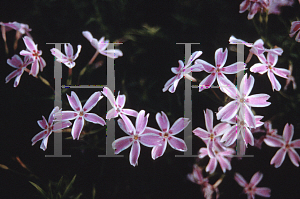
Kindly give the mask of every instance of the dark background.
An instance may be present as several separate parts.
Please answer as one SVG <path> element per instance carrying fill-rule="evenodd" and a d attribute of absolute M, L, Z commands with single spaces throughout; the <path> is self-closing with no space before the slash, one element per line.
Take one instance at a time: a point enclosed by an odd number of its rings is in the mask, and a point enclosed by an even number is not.
<path fill-rule="evenodd" d="M 28 24 L 34 41 L 43 52 L 42 56 L 48 64 L 41 74 L 54 88 L 53 70 L 53 57 L 49 50 L 55 46 L 45 43 L 70 42 L 77 51 L 77 44 L 82 44 L 82 50 L 73 69 L 73 83 L 77 82 L 78 74 L 94 54 L 95 50 L 82 35 L 82 31 L 89 30 L 97 40 L 104 35 L 108 40 L 124 42 L 119 47 L 125 56 L 115 59 L 116 90 L 126 95 L 126 107 L 139 111 L 144 110 L 150 114 L 148 126 L 158 128 L 154 117 L 157 112 L 164 111 L 168 115 L 171 125 L 179 118 L 183 116 L 184 94 L 184 84 L 182 79 L 174 94 L 161 92 L 165 82 L 173 76 L 170 68 L 178 65 L 178 60 L 184 60 L 184 46 L 175 43 L 202 43 L 198 45 L 192 45 L 192 52 L 199 50 L 204 51 L 200 58 L 214 65 L 214 52 L 219 48 L 229 48 L 226 66 L 236 62 L 235 46 L 227 43 L 231 35 L 251 43 L 262 37 L 273 46 L 264 45 L 267 49 L 277 45 L 285 50 L 276 67 L 288 68 L 289 59 L 294 65 L 293 74 L 298 82 L 300 57 L 300 44 L 288 36 L 291 21 L 299 20 L 299 6 L 297 2 L 293 7 L 283 7 L 281 16 L 269 15 L 267 24 L 259 22 L 260 13 L 252 20 L 247 19 L 248 10 L 242 14 L 238 13 L 241 1 L 217 0 L 148 1 L 144 0 L 135 1 L 121 0 L 116 1 L 42 0 L 25 2 L 21 1 L 2 1 L 0 8 L 2 22 L 18 22 Z M 39 192 L 28 182 L 34 182 L 48 192 L 50 182 L 55 185 L 63 175 L 67 184 L 76 173 L 77 176 L 69 198 L 82 193 L 81 198 L 92 198 L 93 189 L 97 198 L 203 198 L 199 186 L 188 181 L 186 175 L 191 173 L 195 158 L 175 158 L 175 154 L 182 154 L 168 147 L 164 156 L 153 161 L 150 155 L 151 149 L 142 146 L 138 166 L 132 167 L 129 163 L 130 148 L 121 153 L 125 158 L 97 158 L 98 154 L 105 154 L 105 128 L 97 125 L 87 124 L 84 130 L 87 134 L 79 141 L 73 141 L 68 133 L 63 133 L 63 154 L 71 154 L 72 158 L 45 158 L 45 155 L 53 154 L 53 135 L 49 138 L 48 148 L 45 152 L 39 149 L 40 142 L 31 147 L 31 138 L 41 130 L 36 121 L 41 119 L 43 114 L 47 119 L 53 107 L 53 92 L 38 79 L 24 73 L 17 88 L 13 87 L 13 80 L 5 85 L 5 77 L 14 69 L 6 64 L 6 60 L 26 48 L 21 38 L 18 43 L 18 49 L 14 53 L 13 46 L 15 34 L 14 30 L 7 33 L 7 41 L 10 53 L 5 55 L 3 39 L 0 39 L 1 91 L 1 99 L 0 164 L 8 166 L 10 170 L 0 170 L 0 198 L 40 198 Z M 276 169 L 268 163 L 279 148 L 269 148 L 264 143 L 261 150 L 250 146 L 246 154 L 253 154 L 255 158 L 232 159 L 232 170 L 226 172 L 226 176 L 219 188 L 222 198 L 247 198 L 242 193 L 242 189 L 233 179 L 234 172 L 239 172 L 248 182 L 255 172 L 260 171 L 265 175 L 258 187 L 271 187 L 271 198 L 296 198 L 300 195 L 299 168 L 295 167 L 287 155 L 281 167 Z M 285 124 L 290 123 L 296 127 L 293 139 L 300 139 L 299 106 L 299 90 L 293 91 L 291 84 L 287 91 L 273 92 L 267 75 L 251 74 L 256 78 L 252 94 L 265 93 L 270 95 L 271 106 L 264 108 L 255 108 L 256 114 L 265 116 L 263 121 L 272 120 L 273 126 L 281 135 Z M 195 90 L 193 94 L 193 130 L 197 127 L 205 128 L 203 112 L 207 107 L 217 113 L 218 107 L 225 105 L 216 99 L 210 89 L 199 93 Z M 81 79 L 80 84 L 106 84 L 106 57 L 99 55 L 94 63 L 100 63 L 100 67 L 91 66 Z M 73 89 L 82 101 L 86 100 L 96 89 Z M 104 97 L 92 111 L 105 118 L 106 100 Z M 206 145 L 198 138 L 193 138 L 193 154 Z M 215 176 L 211 177 L 213 183 L 222 175 L 221 170 L 218 165 Z M 62 97 L 64 110 L 70 110 L 65 93 Z M 62 84 L 66 82 L 68 70 L 64 65 Z M 203 72 L 193 75 L 200 80 L 208 75 Z M 126 135 L 116 126 L 116 138 Z M 260 61 L 253 57 L 247 68 Z M 19 157 L 29 170 L 20 165 L 15 157 Z M 277 77 L 283 88 L 286 80 Z M 217 94 L 224 100 L 224 94 L 216 90 Z M 88 134 L 89 130 L 99 130 L 94 134 Z M 245 59 L 249 51 L 245 47 Z M 232 81 L 235 75 L 227 75 Z M 177 136 L 183 138 L 183 132 Z M 67 90 L 68 95 L 72 90 Z M 204 159 L 205 164 L 209 159 Z"/>

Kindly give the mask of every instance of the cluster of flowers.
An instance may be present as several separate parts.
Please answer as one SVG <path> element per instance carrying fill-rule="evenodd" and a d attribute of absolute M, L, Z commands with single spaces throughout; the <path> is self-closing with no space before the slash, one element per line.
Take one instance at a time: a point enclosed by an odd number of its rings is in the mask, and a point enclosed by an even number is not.
<path fill-rule="evenodd" d="M 215 51 L 215 66 L 201 59 L 196 59 L 202 55 L 201 51 L 194 52 L 185 64 L 179 59 L 179 66 L 170 69 L 176 75 L 166 82 L 162 92 L 168 91 L 174 93 L 180 80 L 184 77 L 193 81 L 198 81 L 189 73 L 205 71 L 210 74 L 199 83 L 199 93 L 211 87 L 217 79 L 220 90 L 233 100 L 223 107 L 219 107 L 216 117 L 222 122 L 213 127 L 214 112 L 208 109 L 204 111 L 206 130 L 199 127 L 193 130 L 194 134 L 203 140 L 207 147 L 199 149 L 199 158 L 209 157 L 210 161 L 206 167 L 206 172 L 213 173 L 219 163 L 222 171 L 231 170 L 231 159 L 235 153 L 234 142 L 238 139 L 244 140 L 245 145 L 260 146 L 263 142 L 272 147 L 281 147 L 271 160 L 270 164 L 274 164 L 276 168 L 280 167 L 287 153 L 295 166 L 299 167 L 300 158 L 295 149 L 300 147 L 300 139 L 292 141 L 294 130 L 293 125 L 286 124 L 282 136 L 277 135 L 277 131 L 272 129 L 271 123 L 261 121 L 263 116 L 254 116 L 251 107 L 265 107 L 271 104 L 268 100 L 270 96 L 266 94 L 258 94 L 250 95 L 255 81 L 252 75 L 245 74 L 240 83 L 239 90 L 224 74 L 235 74 L 246 69 L 246 65 L 254 53 L 261 63 L 254 64 L 249 70 L 254 73 L 267 74 L 273 90 L 278 91 L 282 88 L 275 75 L 285 78 L 287 82 L 285 88 L 292 82 L 295 90 L 296 86 L 291 67 L 289 70 L 275 67 L 279 57 L 284 51 L 280 48 L 266 49 L 262 40 L 258 40 L 253 44 L 231 36 L 229 40 L 229 44 L 242 44 L 250 48 L 246 62 L 238 62 L 224 67 L 229 52 L 220 48 Z M 84 125 L 84 120 L 104 126 L 107 122 L 95 113 L 89 113 L 104 96 L 108 99 L 113 108 L 107 112 L 106 119 L 121 117 L 117 121 L 120 128 L 128 135 L 115 140 L 112 144 L 116 154 L 132 146 L 129 157 L 130 165 L 137 166 L 141 148 L 140 144 L 152 148 L 151 157 L 156 159 L 164 154 L 168 143 L 174 149 L 180 151 L 187 151 L 185 141 L 176 137 L 190 122 L 188 118 L 178 118 L 171 127 L 167 115 L 162 111 L 156 114 L 156 120 L 160 130 L 147 126 L 149 115 L 144 110 L 138 111 L 124 108 L 126 96 L 119 93 L 116 98 L 111 90 L 105 86 L 102 92 L 98 91 L 91 95 L 83 107 L 76 93 L 72 91 L 71 96 L 67 95 L 68 100 L 73 111 L 61 111 L 58 106 L 52 110 L 47 121 L 44 116 L 37 123 L 43 130 L 32 138 L 32 145 L 41 140 L 41 149 L 46 150 L 48 139 L 51 133 L 72 126 L 71 120 L 75 120 L 71 132 L 73 139 L 79 139 Z M 15 22 L 5 23 L 0 22 L 3 38 L 6 43 L 5 32 L 15 28 L 17 32 L 16 37 L 17 41 L 21 35 L 28 34 L 22 38 L 28 50 L 21 50 L 20 55 L 24 56 L 24 62 L 18 54 L 7 60 L 8 64 L 17 69 L 6 77 L 6 83 L 16 76 L 14 87 L 18 86 L 21 76 L 24 71 L 35 77 L 46 65 L 45 60 L 41 57 L 42 53 L 37 47 L 29 33 L 28 25 Z M 212 186 L 207 179 L 202 176 L 202 169 L 195 164 L 193 172 L 187 176 L 191 181 L 201 185 L 205 198 L 211 198 L 215 192 L 216 197 L 220 196 L 217 186 L 222 182 L 222 178 Z M 244 189 L 249 198 L 254 198 L 254 194 L 269 197 L 271 189 L 255 187 L 262 178 L 262 174 L 256 173 L 248 184 L 239 173 L 235 175 L 235 179 Z M 119 49 L 106 50 L 110 42 L 103 37 L 99 40 L 95 39 L 89 31 L 82 31 L 83 35 L 100 54 L 113 58 L 117 58 L 124 55 Z M 63 63 L 69 68 L 73 68 L 81 50 L 81 45 L 77 45 L 77 52 L 74 56 L 72 44 L 64 44 L 66 56 L 56 48 L 51 49 L 51 53 L 56 57 L 56 61 Z M 270 2 L 263 0 L 252 1 L 246 0 L 241 5 L 241 12 L 250 9 L 248 19 L 253 18 L 254 14 L 262 7 L 266 9 Z M 290 34 L 291 38 L 299 31 L 296 37 L 296 41 L 300 42 L 300 20 L 292 23 Z M 263 123 L 267 134 L 255 141 L 253 134 Z M 136 117 L 135 127 L 128 116 Z M 31 65 L 31 70 L 27 69 L 27 65 Z M 267 58 L 263 54 L 267 52 Z"/>
<path fill-rule="evenodd" d="M 262 12 L 260 13 L 266 12 L 269 14 L 275 14 L 279 15 L 280 13 L 280 8 L 283 6 L 291 6 L 294 4 L 294 0 L 244 0 L 240 5 L 240 11 L 238 12 L 242 13 L 246 11 L 247 10 L 249 11 L 248 16 L 248 20 L 253 19 L 254 15 L 258 12 Z M 299 4 L 300 2 L 300 0 L 299 0 Z"/>

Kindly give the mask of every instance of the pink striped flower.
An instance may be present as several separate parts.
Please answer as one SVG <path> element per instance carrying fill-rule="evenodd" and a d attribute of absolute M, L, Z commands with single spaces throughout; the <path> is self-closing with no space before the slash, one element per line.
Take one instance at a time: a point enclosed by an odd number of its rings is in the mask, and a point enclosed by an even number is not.
<path fill-rule="evenodd" d="M 98 41 L 97 39 L 93 38 L 92 34 L 88 31 L 83 31 L 82 33 L 84 37 L 88 40 L 95 49 L 101 54 L 114 59 L 119 57 L 123 56 L 123 54 L 121 50 L 117 49 L 110 49 L 106 50 L 109 44 L 109 40 L 105 40 L 105 38 L 103 37 Z"/>
<path fill-rule="evenodd" d="M 230 102 L 227 105 L 220 109 L 218 113 L 217 114 L 217 118 L 218 120 L 227 121 L 231 120 L 237 113 L 239 109 L 244 115 L 244 121 L 247 125 L 247 126 L 252 128 L 256 126 L 255 118 L 251 110 L 251 107 L 265 107 L 270 105 L 272 103 L 265 101 L 268 100 L 270 96 L 266 94 L 259 94 L 249 95 L 253 87 L 255 79 L 250 75 L 248 79 L 246 74 L 245 74 L 241 81 L 239 92 L 234 86 L 224 92 L 231 98 L 235 100 Z"/>
<path fill-rule="evenodd" d="M 7 64 L 8 64 L 14 68 L 16 68 L 16 70 L 15 70 L 8 75 L 5 80 L 7 84 L 12 78 L 16 77 L 14 84 L 14 87 L 17 87 L 20 81 L 20 79 L 24 71 L 28 65 L 32 63 L 32 62 L 28 56 L 25 56 L 24 64 L 21 58 L 17 55 L 14 55 L 11 59 L 7 59 Z"/>
<path fill-rule="evenodd" d="M 62 54 L 63 53 L 59 50 L 55 48 L 53 48 L 50 50 L 53 56 L 55 56 L 56 60 L 57 61 L 62 63 L 66 65 L 67 67 L 72 68 L 75 66 L 75 62 L 74 62 L 77 58 L 78 57 L 81 50 L 81 45 L 78 45 L 77 48 L 77 52 L 74 56 L 73 53 L 73 49 L 72 45 L 68 43 L 69 44 L 64 44 L 64 47 L 66 55 Z"/>
<path fill-rule="evenodd" d="M 283 133 L 283 139 L 276 137 L 271 137 L 271 136 L 264 140 L 264 141 L 268 146 L 275 147 L 281 147 L 276 153 L 271 160 L 270 165 L 274 164 L 275 168 L 276 168 L 280 167 L 284 160 L 287 152 L 292 162 L 295 166 L 299 167 L 300 158 L 298 154 L 295 150 L 296 148 L 300 148 L 300 139 L 295 140 L 291 142 L 294 132 L 294 127 L 291 123 L 289 126 L 287 122 L 284 128 Z"/>
<path fill-rule="evenodd" d="M 205 118 L 205 122 L 207 131 L 199 127 L 194 130 L 193 131 L 194 134 L 203 140 L 207 144 L 208 154 L 210 158 L 215 157 L 215 153 L 214 152 L 215 148 L 216 148 L 221 151 L 225 150 L 224 149 L 224 147 L 219 144 L 216 139 L 225 133 L 229 130 L 231 126 L 227 123 L 220 123 L 213 127 L 213 113 L 210 109 L 206 109 L 206 111 L 204 111 Z"/>
<path fill-rule="evenodd" d="M 274 92 L 274 89 L 278 91 L 281 89 L 281 86 L 277 79 L 275 78 L 274 74 L 281 77 L 286 78 L 290 75 L 290 71 L 286 69 L 280 68 L 276 68 L 275 66 L 278 60 L 278 55 L 269 52 L 267 56 L 267 60 L 263 54 L 262 55 L 258 57 L 261 62 L 261 63 L 254 64 L 250 69 L 251 72 L 263 74 L 267 72 L 268 77 L 272 85 L 272 88 Z"/>
<path fill-rule="evenodd" d="M 295 38 L 296 41 L 299 42 L 300 42 L 300 30 L 299 32 L 300 28 L 300 21 L 296 21 L 292 22 L 289 36 L 292 37 L 298 32 L 298 33 Z"/>
<path fill-rule="evenodd" d="M 82 106 L 80 101 L 78 97 L 75 92 L 71 91 L 71 96 L 67 95 L 68 100 L 70 105 L 74 111 L 65 111 L 59 112 L 54 115 L 56 121 L 57 120 L 71 120 L 75 119 L 75 121 L 73 125 L 71 133 L 74 140 L 76 139 L 79 140 L 80 134 L 83 128 L 84 124 L 84 120 L 97 124 L 99 124 L 103 126 L 106 124 L 104 119 L 97 115 L 98 114 L 91 113 L 87 113 L 94 107 L 95 107 L 99 100 L 100 100 L 104 97 L 101 95 L 100 91 L 96 92 L 90 96 L 83 107 Z"/>
<path fill-rule="evenodd" d="M 181 132 L 184 128 L 186 128 L 189 123 L 190 122 L 188 118 L 178 118 L 174 123 L 170 129 L 170 124 L 167 115 L 162 111 L 161 113 L 157 113 L 156 116 L 156 120 L 161 130 L 161 131 L 155 129 L 150 127 L 146 127 L 145 132 L 149 133 L 153 133 L 159 136 L 161 139 L 160 145 L 154 146 L 151 153 L 153 159 L 156 159 L 164 154 L 165 151 L 167 146 L 167 142 L 173 149 L 180 151 L 186 151 L 187 147 L 183 139 L 181 139 L 174 136 Z"/>
<path fill-rule="evenodd" d="M 41 149 L 45 151 L 47 147 L 48 139 L 52 132 L 66 128 L 72 125 L 72 123 L 68 121 L 62 121 L 54 123 L 54 114 L 58 112 L 60 108 L 56 107 L 55 107 L 50 114 L 48 119 L 48 123 L 44 116 L 42 116 L 43 120 L 38 120 L 37 122 L 38 124 L 43 130 L 33 137 L 31 141 L 33 146 L 37 141 L 42 140 L 43 140 L 40 146 Z"/>
<path fill-rule="evenodd" d="M 287 90 L 288 85 L 292 82 L 293 88 L 295 91 L 297 87 L 295 79 L 292 75 L 293 67 L 290 63 L 289 67 L 290 75 L 289 74 L 286 80 L 286 84 L 284 88 L 284 90 Z"/>
<path fill-rule="evenodd" d="M 142 110 L 138 113 L 136 120 L 136 127 L 134 127 L 132 123 L 127 116 L 123 118 L 128 121 L 125 122 L 123 119 L 118 119 L 118 123 L 120 127 L 128 136 L 125 136 L 118 139 L 113 142 L 112 145 L 113 149 L 115 149 L 115 154 L 118 154 L 124 150 L 132 146 L 129 157 L 130 163 L 132 166 L 136 166 L 138 164 L 138 160 L 140 153 L 140 143 L 147 147 L 152 147 L 157 145 L 160 144 L 161 138 L 157 135 L 153 133 L 149 133 L 145 132 L 145 131 L 148 121 L 149 114 L 148 113 L 145 117 L 145 112 L 146 111 Z"/>
<path fill-rule="evenodd" d="M 224 174 L 226 171 L 227 170 L 231 170 L 230 158 L 237 152 L 231 148 L 227 148 L 223 151 L 218 150 L 220 149 L 214 148 L 214 157 L 210 157 L 210 159 L 208 164 L 206 167 L 206 172 L 213 173 L 215 170 L 217 166 L 218 161 L 220 165 L 223 172 Z M 201 159 L 208 155 L 208 149 L 206 148 L 201 148 L 199 152 L 199 158 L 201 158 Z"/>
<path fill-rule="evenodd" d="M 192 173 L 187 175 L 187 177 L 190 181 L 199 185 L 203 185 L 207 183 L 208 183 L 208 178 L 204 178 L 202 174 L 202 167 L 201 169 L 198 165 L 194 164 L 193 167 L 193 171 Z"/>
<path fill-rule="evenodd" d="M 27 56 L 31 57 L 33 61 L 31 68 L 31 70 L 29 74 L 31 74 L 36 77 L 38 73 L 40 67 L 40 71 L 43 71 L 43 69 L 46 65 L 46 64 L 45 60 L 41 57 L 42 53 L 42 51 L 37 49 L 37 46 L 30 37 L 26 36 L 24 37 L 23 38 L 24 42 L 27 48 L 27 50 L 22 50 L 20 53 L 20 55 Z"/>
<path fill-rule="evenodd" d="M 138 113 L 137 111 L 130 109 L 125 109 L 123 108 L 125 104 L 126 98 L 126 96 L 125 95 L 121 95 L 118 93 L 116 100 L 112 92 L 108 87 L 104 87 L 102 93 L 109 101 L 113 108 L 107 112 L 106 119 L 116 118 L 116 117 L 120 116 L 121 118 L 126 117 L 126 115 L 137 117 Z"/>
<path fill-rule="evenodd" d="M 253 146 L 254 144 L 254 139 L 253 135 L 250 130 L 250 128 L 245 121 L 244 115 L 241 112 L 238 113 L 240 114 L 228 121 L 227 122 L 231 124 L 235 124 L 222 136 L 221 142 L 225 142 L 225 146 L 229 146 L 233 144 L 237 139 L 238 135 L 241 134 L 246 146 L 249 144 Z M 263 125 L 263 122 L 259 121 L 264 117 L 262 116 L 254 116 L 256 125 L 255 127 L 259 127 Z"/>
<path fill-rule="evenodd" d="M 203 90 L 211 87 L 217 78 L 217 80 L 220 88 L 224 93 L 224 90 L 228 89 L 227 87 L 231 85 L 231 81 L 223 74 L 235 74 L 240 71 L 245 70 L 245 64 L 242 62 L 238 62 L 225 67 L 222 67 L 226 64 L 227 56 L 228 52 L 226 48 L 224 53 L 223 50 L 224 49 L 220 48 L 215 52 L 215 59 L 216 67 L 203 60 L 199 59 L 198 58 L 195 62 L 196 65 L 202 65 L 204 70 L 208 73 L 212 73 L 211 74 L 201 81 L 199 85 L 199 92 L 203 91 Z"/>
<path fill-rule="evenodd" d="M 270 197 L 271 195 L 270 196 L 271 189 L 270 189 L 266 187 L 256 187 L 257 184 L 262 180 L 263 174 L 259 172 L 256 172 L 252 177 L 249 184 L 248 184 L 245 180 L 239 173 L 235 173 L 234 179 L 236 180 L 238 184 L 244 188 L 244 193 L 247 194 L 248 198 L 249 199 L 254 199 L 256 194 L 257 195 L 264 197 Z"/>
<path fill-rule="evenodd" d="M 249 10 L 248 16 L 248 20 L 253 19 L 254 16 L 259 10 L 261 13 L 268 8 L 268 0 L 244 0 L 240 5 L 240 11 L 238 12 L 242 13 L 246 11 L 247 10 Z"/>
<path fill-rule="evenodd" d="M 188 62 L 185 66 L 183 62 L 184 61 L 179 60 L 178 63 L 179 63 L 179 67 L 172 67 L 171 70 L 176 75 L 167 81 L 164 86 L 163 91 L 163 92 L 167 92 L 165 91 L 169 90 L 169 92 L 174 93 L 176 90 L 178 83 L 182 77 L 184 77 L 192 81 L 196 81 L 197 80 L 187 73 L 194 72 L 200 72 L 204 69 L 203 68 L 201 65 L 197 64 L 190 66 L 194 60 L 198 58 L 202 53 L 202 51 L 197 51 L 193 53 L 188 60 Z"/>

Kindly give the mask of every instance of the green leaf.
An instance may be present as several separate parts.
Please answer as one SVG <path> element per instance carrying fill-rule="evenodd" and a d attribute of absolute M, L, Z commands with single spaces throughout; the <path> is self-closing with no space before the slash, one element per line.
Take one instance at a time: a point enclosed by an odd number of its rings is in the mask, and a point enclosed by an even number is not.
<path fill-rule="evenodd" d="M 76 177 L 76 176 L 75 174 L 73 178 L 67 187 L 66 188 L 62 197 L 62 198 L 66 197 L 69 192 L 71 189 Z"/>
<path fill-rule="evenodd" d="M 77 195 L 74 199 L 79 199 L 82 195 L 82 193 L 81 193 Z"/>
<path fill-rule="evenodd" d="M 41 187 L 34 183 L 30 181 L 29 181 L 41 194 L 43 197 L 48 199 L 49 197 L 48 198 L 47 194 Z"/>

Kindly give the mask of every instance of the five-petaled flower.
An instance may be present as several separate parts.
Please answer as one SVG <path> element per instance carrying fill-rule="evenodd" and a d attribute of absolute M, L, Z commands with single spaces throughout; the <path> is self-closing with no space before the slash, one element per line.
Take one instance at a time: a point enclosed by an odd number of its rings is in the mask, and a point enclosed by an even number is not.
<path fill-rule="evenodd" d="M 74 56 L 73 53 L 73 49 L 72 45 L 68 43 L 69 44 L 64 44 L 64 47 L 66 55 L 62 54 L 63 53 L 59 50 L 55 48 L 53 48 L 50 50 L 53 56 L 55 56 L 56 60 L 57 61 L 62 63 L 66 65 L 67 67 L 72 68 L 75 66 L 75 62 L 74 62 L 77 58 L 78 57 L 81 50 L 81 45 L 78 45 L 77 48 L 77 52 Z"/>
<path fill-rule="evenodd" d="M 223 74 L 234 74 L 239 72 L 240 71 L 245 70 L 245 63 L 241 62 L 238 62 L 225 67 L 223 67 L 225 64 L 227 59 L 228 53 L 228 51 L 226 47 L 225 52 L 221 52 L 224 50 L 220 48 L 216 50 L 215 55 L 215 61 L 216 67 L 210 64 L 203 60 L 199 59 L 195 60 L 195 64 L 200 65 L 202 65 L 204 70 L 208 73 L 212 73 L 211 74 L 201 81 L 199 85 L 199 92 L 203 91 L 205 89 L 210 88 L 213 83 L 217 79 L 220 88 L 224 93 L 224 90 L 228 89 L 227 87 L 232 85 L 231 81 Z"/>
<path fill-rule="evenodd" d="M 91 113 L 87 113 L 94 107 L 95 107 L 99 100 L 100 100 L 104 97 L 101 95 L 100 91 L 96 92 L 90 96 L 83 107 L 82 106 L 80 101 L 76 93 L 72 91 L 71 96 L 67 95 L 68 100 L 70 105 L 74 111 L 67 111 L 57 112 L 54 116 L 56 121 L 65 120 L 71 120 L 75 119 L 75 121 L 73 125 L 71 133 L 74 140 L 76 139 L 79 140 L 80 134 L 83 128 L 84 124 L 84 120 L 97 124 L 99 124 L 103 126 L 106 124 L 104 119 L 97 115 L 98 114 Z"/>
<path fill-rule="evenodd" d="M 268 0 L 244 0 L 240 5 L 240 11 L 238 12 L 242 13 L 246 11 L 247 10 L 249 10 L 248 16 L 248 20 L 253 19 L 254 15 L 259 11 L 262 12 L 268 8 L 268 4 L 269 4 Z"/>
<path fill-rule="evenodd" d="M 109 40 L 105 40 L 105 38 L 103 37 L 98 41 L 97 39 L 93 38 L 92 34 L 88 31 L 83 31 L 82 33 L 83 35 L 99 53 L 106 56 L 115 59 L 113 58 L 117 58 L 123 56 L 123 54 L 121 50 L 117 49 L 110 49 L 106 50 L 109 44 Z"/>
<path fill-rule="evenodd" d="M 206 167 L 206 172 L 213 173 L 215 170 L 217 166 L 218 161 L 220 165 L 223 172 L 224 173 L 225 173 L 227 168 L 227 170 L 231 170 L 230 158 L 237 152 L 231 148 L 226 148 L 225 150 L 221 151 L 217 148 L 214 148 L 214 152 L 215 156 L 214 157 L 210 157 L 210 160 L 207 166 Z M 201 159 L 208 155 L 208 149 L 206 148 L 200 148 L 199 153 L 199 158 L 201 158 Z"/>
<path fill-rule="evenodd" d="M 45 60 L 41 57 L 42 53 L 42 51 L 37 49 L 37 46 L 30 37 L 26 36 L 24 37 L 23 38 L 24 42 L 27 48 L 27 50 L 22 50 L 20 53 L 20 55 L 27 56 L 31 57 L 33 61 L 31 68 L 31 70 L 29 74 L 31 74 L 36 77 L 38 73 L 40 67 L 40 71 L 43 71 L 43 69 L 46 65 L 46 64 Z M 39 65 L 40 63 L 40 66 Z"/>
<path fill-rule="evenodd" d="M 232 89 L 225 90 L 225 93 L 231 98 L 235 100 L 230 102 L 227 105 L 220 109 L 218 113 L 217 114 L 217 118 L 218 120 L 227 121 L 233 118 L 237 113 L 239 109 L 242 113 L 240 114 L 244 114 L 244 121 L 247 125 L 249 127 L 254 128 L 256 125 L 255 118 L 251 110 L 251 107 L 265 107 L 270 105 L 272 103 L 265 101 L 268 100 L 270 96 L 266 94 L 256 94 L 249 96 L 254 84 L 254 78 L 251 74 L 248 79 L 246 74 L 245 74 L 241 81 L 239 92 L 235 86 L 231 87 Z"/>
<path fill-rule="evenodd" d="M 12 78 L 16 77 L 14 84 L 14 87 L 17 87 L 20 81 L 20 79 L 24 71 L 28 65 L 32 63 L 31 59 L 27 56 L 25 56 L 24 60 L 24 64 L 21 58 L 17 55 L 14 55 L 11 59 L 7 59 L 7 64 L 8 64 L 14 68 L 16 68 L 16 70 L 15 70 L 8 75 L 5 80 L 7 84 Z"/>
<path fill-rule="evenodd" d="M 54 114 L 58 112 L 59 110 L 60 109 L 56 106 L 49 115 L 48 122 L 47 121 L 43 115 L 42 118 L 44 119 L 36 121 L 38 124 L 43 130 L 33 137 L 31 141 L 32 141 L 32 145 L 33 145 L 38 141 L 43 139 L 42 144 L 41 142 L 40 148 L 45 151 L 47 147 L 48 139 L 52 132 L 54 132 L 68 127 L 72 125 L 72 123 L 68 121 L 62 121 L 54 123 Z"/>
<path fill-rule="evenodd" d="M 275 68 L 275 66 L 278 60 L 278 55 L 268 52 L 267 59 L 265 57 L 262 53 L 262 55 L 258 57 L 261 62 L 261 63 L 254 64 L 250 69 L 251 72 L 263 74 L 267 72 L 268 77 L 272 85 L 273 92 L 275 88 L 278 92 L 281 88 L 281 86 L 277 79 L 275 78 L 274 74 L 275 74 L 281 77 L 286 78 L 290 75 L 290 71 L 286 69 L 280 68 Z"/>
<path fill-rule="evenodd" d="M 291 142 L 294 132 L 294 127 L 291 123 L 289 126 L 287 122 L 284 128 L 283 133 L 283 140 L 279 137 L 271 136 L 268 137 L 268 139 L 264 139 L 264 141 L 268 146 L 275 147 L 281 147 L 276 153 L 272 159 L 271 160 L 270 165 L 274 164 L 275 168 L 276 168 L 280 167 L 284 160 L 287 152 L 292 162 L 295 166 L 299 167 L 300 158 L 298 154 L 295 150 L 295 148 L 300 148 L 300 139 L 295 140 Z"/>
<path fill-rule="evenodd" d="M 156 159 L 164 154 L 165 151 L 167 146 L 167 142 L 173 149 L 180 151 L 186 151 L 187 147 L 183 139 L 181 139 L 174 136 L 181 132 L 184 128 L 186 128 L 189 123 L 190 122 L 188 118 L 178 118 L 174 123 L 170 129 L 170 125 L 169 120 L 166 114 L 162 111 L 162 113 L 157 113 L 156 116 L 156 120 L 161 130 L 161 131 L 155 129 L 150 127 L 146 127 L 145 132 L 149 133 L 153 133 L 159 135 L 161 139 L 161 145 L 156 145 L 158 146 L 153 147 L 151 154 L 153 159 Z"/>
<path fill-rule="evenodd" d="M 140 153 L 140 143 L 148 147 L 153 147 L 159 144 L 160 144 L 161 138 L 157 135 L 153 133 L 150 133 L 144 132 L 146 128 L 148 121 L 149 114 L 148 113 L 145 117 L 145 111 L 141 110 L 138 114 L 136 119 L 136 123 L 135 128 L 132 123 L 129 119 L 128 117 L 124 117 L 124 119 L 118 119 L 118 123 L 120 127 L 128 136 L 125 136 L 120 138 L 116 140 L 112 143 L 112 148 L 115 149 L 115 154 L 118 154 L 132 145 L 132 146 L 129 157 L 130 163 L 132 166 L 136 166 L 138 164 L 138 160 Z M 129 120 L 125 122 L 124 121 L 124 120 Z"/>
<path fill-rule="evenodd" d="M 245 181 L 245 180 L 239 173 L 235 173 L 234 179 L 236 180 L 238 184 L 244 188 L 244 193 L 246 193 L 248 197 L 248 199 L 254 199 L 255 197 L 255 195 L 257 195 L 265 197 L 270 197 L 270 193 L 271 191 L 269 188 L 265 187 L 256 187 L 256 186 L 261 180 L 263 176 L 263 174 L 259 172 L 256 172 L 252 177 L 249 184 Z"/>
<path fill-rule="evenodd" d="M 225 133 L 229 130 L 231 126 L 227 123 L 220 123 L 213 127 L 213 113 L 210 109 L 206 109 L 206 111 L 204 111 L 205 118 L 205 122 L 207 131 L 199 127 L 194 130 L 193 129 L 193 133 L 204 141 L 207 141 L 207 144 L 208 154 L 210 158 L 215 157 L 215 148 L 216 148 L 221 151 L 224 151 L 224 146 L 220 145 L 221 144 L 217 141 L 216 140 L 217 138 Z"/>
<path fill-rule="evenodd" d="M 196 81 L 192 76 L 187 73 L 194 72 L 200 72 L 204 69 L 203 68 L 201 65 L 197 64 L 190 66 L 194 60 L 198 58 L 202 53 L 202 51 L 195 51 L 190 57 L 186 65 L 184 65 L 183 61 L 180 60 L 178 61 L 179 65 L 178 67 L 172 67 L 171 70 L 176 75 L 167 81 L 164 86 L 163 91 L 164 92 L 168 90 L 170 91 L 168 92 L 174 93 L 178 84 L 178 83 L 182 77 L 184 77 L 190 80 L 195 81 Z"/>
<path fill-rule="evenodd" d="M 118 93 L 116 100 L 112 92 L 108 87 L 104 87 L 102 92 L 104 96 L 106 96 L 113 108 L 107 112 L 106 119 L 108 119 L 115 118 L 119 116 L 122 118 L 127 117 L 126 115 L 137 117 L 138 113 L 137 111 L 130 109 L 125 109 L 123 108 L 125 104 L 126 98 L 126 96 L 125 95 L 121 95 Z M 128 121 L 127 119 L 125 122 Z"/>
<path fill-rule="evenodd" d="M 299 42 L 300 42 L 300 21 L 295 21 L 293 22 L 292 22 L 289 36 L 292 37 L 296 34 L 297 31 L 298 33 L 295 38 L 296 41 Z"/>
<path fill-rule="evenodd" d="M 229 146 L 233 144 L 237 139 L 238 135 L 241 134 L 246 146 L 249 144 L 253 146 L 254 144 L 254 138 L 247 124 L 244 120 L 245 120 L 244 116 L 241 111 L 240 113 L 239 111 L 239 115 L 237 115 L 227 122 L 233 124 L 234 124 L 222 137 L 221 142 L 224 142 L 225 140 L 225 146 Z M 264 117 L 262 116 L 254 116 L 255 120 L 255 124 L 256 124 L 255 128 L 263 125 L 263 122 L 259 121 Z"/>

